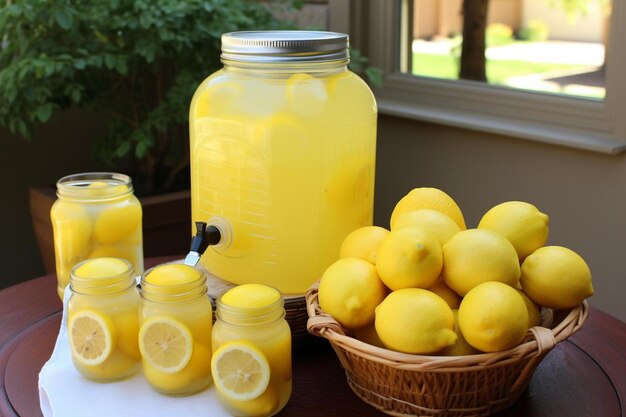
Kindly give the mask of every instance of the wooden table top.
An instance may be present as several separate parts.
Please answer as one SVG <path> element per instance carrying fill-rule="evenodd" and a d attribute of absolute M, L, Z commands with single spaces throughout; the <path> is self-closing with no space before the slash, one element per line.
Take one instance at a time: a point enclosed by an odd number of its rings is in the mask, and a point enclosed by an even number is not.
<path fill-rule="evenodd" d="M 609 315 L 592 308 L 588 319 L 581 330 L 569 339 L 557 345 L 538 366 L 528 389 L 519 401 L 510 408 L 495 415 L 499 417 L 626 417 L 626 324 Z M 54 346 L 60 323 L 62 306 L 56 293 L 56 276 L 49 275 L 19 284 L 0 291 L 0 416 L 41 417 L 37 387 L 39 371 L 49 358 Z M 288 404 L 277 416 L 364 417 L 385 415 L 360 401 L 348 387 L 344 373 L 328 341 L 311 336 L 305 345 L 294 349 L 293 393 Z M 146 259 L 146 267 L 178 258 L 178 257 Z"/>

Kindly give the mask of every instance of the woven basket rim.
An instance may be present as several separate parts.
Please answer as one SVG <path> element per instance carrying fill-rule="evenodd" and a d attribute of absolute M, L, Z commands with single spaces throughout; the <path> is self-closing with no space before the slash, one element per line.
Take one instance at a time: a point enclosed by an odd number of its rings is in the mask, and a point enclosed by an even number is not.
<path fill-rule="evenodd" d="M 441 356 L 408 354 L 377 347 L 366 343 L 347 335 L 345 329 L 331 316 L 321 310 L 317 299 L 319 284 L 319 279 L 308 290 L 306 294 L 306 302 L 308 318 L 307 329 L 311 334 L 328 339 L 333 345 L 354 353 L 366 359 L 382 364 L 405 370 L 416 371 L 457 372 L 478 367 L 489 367 L 502 366 L 515 362 L 534 357 L 540 359 L 558 343 L 566 339 L 578 331 L 582 326 L 588 315 L 589 308 L 586 301 L 571 309 L 565 310 L 567 314 L 557 325 L 551 328 L 536 326 L 528 330 L 524 340 L 518 345 L 510 349 L 492 353 L 484 353 L 462 356 Z"/>

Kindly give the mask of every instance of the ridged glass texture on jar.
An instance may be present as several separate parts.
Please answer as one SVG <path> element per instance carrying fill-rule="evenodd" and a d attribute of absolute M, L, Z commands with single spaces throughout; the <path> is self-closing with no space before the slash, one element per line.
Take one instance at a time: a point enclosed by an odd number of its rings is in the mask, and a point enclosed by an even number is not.
<path fill-rule="evenodd" d="M 210 299 L 207 293 L 206 276 L 202 271 L 187 265 L 178 265 L 174 266 L 197 276 L 193 279 L 182 283 L 171 282 L 167 283 L 163 282 L 156 284 L 149 282 L 149 275 L 163 266 L 171 267 L 171 264 L 158 266 L 148 270 L 143 275 L 140 283 L 142 300 L 140 312 L 140 322 L 142 326 L 152 318 L 165 318 L 181 324 L 191 336 L 191 346 L 192 352 L 188 362 L 182 369 L 174 373 L 164 372 L 152 366 L 144 356 L 142 363 L 144 375 L 149 384 L 157 391 L 163 394 L 177 396 L 189 395 L 205 389 L 212 381 L 210 365 L 212 356 L 211 343 L 212 321 L 212 307 Z"/>
<path fill-rule="evenodd" d="M 122 379 L 137 372 L 140 367 L 141 359 L 137 339 L 139 327 L 139 316 L 140 296 L 135 284 L 134 273 L 134 268 L 131 263 L 124 259 L 112 258 L 95 258 L 78 263 L 71 272 L 70 287 L 71 294 L 69 299 L 67 316 L 68 324 L 68 337 L 72 338 L 72 321 L 85 313 L 101 318 L 112 338 L 111 350 L 107 357 L 99 364 L 89 365 L 77 359 L 75 352 L 71 349 L 74 366 L 84 377 L 97 381 L 109 381 Z M 80 275 L 80 268 L 91 263 L 97 263 L 100 267 L 103 262 L 123 264 L 127 265 L 123 272 L 112 274 L 104 271 L 100 274 Z"/>
<path fill-rule="evenodd" d="M 285 407 L 291 395 L 292 384 L 291 337 L 290 328 L 286 320 L 283 299 L 282 295 L 274 303 L 260 307 L 250 308 L 233 307 L 223 302 L 221 295 L 216 302 L 216 318 L 212 335 L 212 344 L 214 352 L 227 342 L 236 341 L 244 341 L 250 343 L 263 353 L 269 363 L 270 373 L 269 385 L 261 399 L 253 400 L 249 403 L 230 400 L 222 395 L 217 390 L 216 394 L 221 403 L 230 414 L 243 417 L 254 417 L 258 416 L 253 411 L 260 411 L 272 404 L 267 414 L 261 414 L 266 417 L 276 414 Z"/>
<path fill-rule="evenodd" d="M 342 241 L 353 229 L 372 224 L 377 112 L 373 94 L 360 77 L 348 70 L 347 36 L 325 32 L 313 32 L 311 43 L 305 32 L 285 32 L 271 35 L 267 41 L 259 41 L 267 32 L 253 32 L 251 42 L 247 41 L 245 32 L 234 42 L 227 33 L 223 38 L 222 68 L 201 83 L 192 100 L 190 111 L 192 222 L 213 220 L 228 224 L 231 237 L 229 244 L 210 247 L 202 257 L 202 264 L 213 274 L 235 284 L 258 283 L 275 287 L 284 294 L 303 294 L 337 256 Z"/>

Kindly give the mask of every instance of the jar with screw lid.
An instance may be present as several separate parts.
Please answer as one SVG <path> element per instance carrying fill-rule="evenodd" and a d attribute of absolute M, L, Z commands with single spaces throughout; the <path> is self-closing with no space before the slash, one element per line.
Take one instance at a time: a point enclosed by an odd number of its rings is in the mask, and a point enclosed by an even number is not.
<path fill-rule="evenodd" d="M 135 282 L 133 265 L 127 259 L 113 258 L 94 258 L 79 263 L 72 270 L 70 276 L 70 295 L 67 306 L 67 325 L 70 348 L 73 363 L 78 372 L 87 378 L 97 381 L 109 381 L 121 379 L 134 374 L 140 367 L 141 359 L 137 339 L 139 328 L 139 312 L 140 298 Z"/>
<path fill-rule="evenodd" d="M 142 302 L 140 312 L 139 346 L 141 353 L 144 376 L 153 389 L 166 395 L 183 396 L 199 392 L 211 384 L 211 357 L 212 305 L 207 293 L 206 277 L 203 271 L 185 264 L 165 264 L 150 269 L 144 273 L 141 279 L 141 290 Z"/>
<path fill-rule="evenodd" d="M 261 284 L 244 284 L 228 290 L 217 299 L 216 317 L 212 337 L 213 353 L 212 371 L 218 399 L 228 412 L 235 416 L 246 417 L 266 417 L 278 413 L 287 403 L 290 397 L 292 388 L 291 333 L 286 319 L 282 294 L 276 289 Z"/>
<path fill-rule="evenodd" d="M 57 279 L 57 290 L 61 299 L 70 278 L 70 272 L 75 264 L 83 260 L 100 257 L 112 257 L 126 259 L 132 263 L 136 274 L 142 274 L 143 268 L 142 208 L 138 199 L 134 196 L 131 178 L 126 175 L 116 173 L 94 172 L 70 175 L 62 178 L 57 182 L 57 199 L 51 209 Z"/>
<path fill-rule="evenodd" d="M 372 224 L 377 110 L 374 96 L 364 81 L 346 67 L 349 61 L 348 36 L 340 33 L 316 31 L 252 31 L 228 33 L 222 36 L 222 68 L 203 81 L 197 89 L 190 107 L 190 135 L 192 222 L 203 221 L 229 231 L 230 242 L 209 248 L 202 257 L 202 263 L 211 273 L 234 284 L 258 283 L 272 286 L 285 294 L 302 295 L 336 257 L 343 239 L 354 229 Z"/>

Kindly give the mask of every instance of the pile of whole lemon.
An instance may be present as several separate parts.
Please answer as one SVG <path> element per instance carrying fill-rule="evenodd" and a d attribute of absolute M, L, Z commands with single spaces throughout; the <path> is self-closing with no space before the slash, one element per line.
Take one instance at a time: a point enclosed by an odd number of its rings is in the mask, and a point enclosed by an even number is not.
<path fill-rule="evenodd" d="M 593 294 L 590 271 L 584 260 L 575 252 L 562 246 L 544 246 L 548 237 L 548 216 L 527 202 L 510 201 L 497 205 L 486 212 L 475 229 L 467 229 L 461 210 L 451 197 L 439 189 L 424 187 L 412 190 L 397 203 L 390 219 L 391 230 L 376 226 L 363 227 L 352 232 L 343 241 L 338 260 L 327 268 L 320 281 L 318 296 L 321 309 L 332 316 L 357 338 L 371 344 L 405 353 L 420 354 L 463 355 L 481 352 L 495 352 L 511 348 L 520 343 L 529 328 L 541 324 L 540 308 L 565 309 L 574 307 Z"/>

